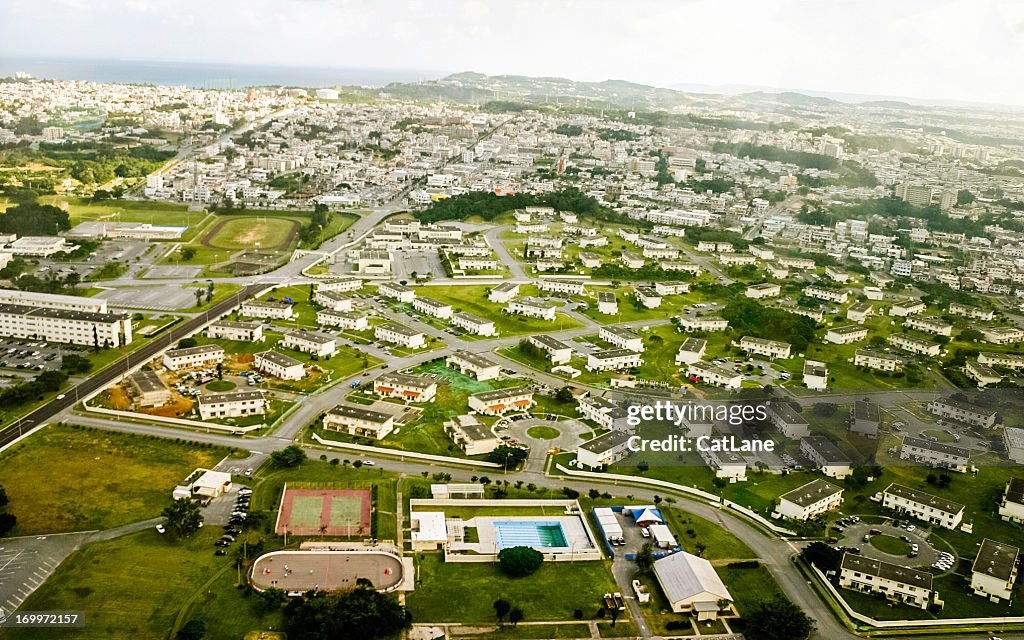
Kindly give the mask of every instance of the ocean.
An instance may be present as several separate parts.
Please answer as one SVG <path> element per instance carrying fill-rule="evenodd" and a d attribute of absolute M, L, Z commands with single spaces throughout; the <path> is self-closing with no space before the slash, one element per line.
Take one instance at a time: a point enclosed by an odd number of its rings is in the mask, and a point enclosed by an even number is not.
<path fill-rule="evenodd" d="M 28 73 L 37 78 L 142 84 L 186 85 L 191 87 L 219 89 L 277 85 L 316 88 L 342 85 L 372 87 L 381 87 L 393 82 L 411 82 L 440 78 L 451 72 L 433 70 L 305 67 L 283 67 L 277 66 L 204 63 L 44 58 L 17 57 L 0 57 L 0 77 L 12 77 L 18 72 Z"/>

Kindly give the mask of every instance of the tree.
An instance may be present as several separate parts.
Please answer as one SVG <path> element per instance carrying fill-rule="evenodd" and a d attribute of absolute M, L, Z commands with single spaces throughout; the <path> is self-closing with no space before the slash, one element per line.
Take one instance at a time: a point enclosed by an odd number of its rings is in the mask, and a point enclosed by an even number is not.
<path fill-rule="evenodd" d="M 957 191 L 957 206 L 962 206 L 970 204 L 975 201 L 975 196 L 968 190 L 962 189 Z"/>
<path fill-rule="evenodd" d="M 307 458 L 305 451 L 299 445 L 291 445 L 281 450 L 272 452 L 270 458 L 272 466 L 283 468 L 289 468 L 296 467 L 302 464 Z"/>
<path fill-rule="evenodd" d="M 218 380 L 222 380 L 223 378 L 223 364 L 222 362 L 218 362 L 216 366 L 216 376 Z"/>
<path fill-rule="evenodd" d="M 204 293 L 202 289 L 195 289 L 194 291 L 196 299 L 196 306 L 201 308 L 203 301 Z"/>
<path fill-rule="evenodd" d="M 508 616 L 509 621 L 515 628 L 519 622 L 523 620 L 524 616 L 523 610 L 520 607 L 516 606 L 509 611 Z"/>
<path fill-rule="evenodd" d="M 195 257 L 196 253 L 196 248 L 187 246 L 181 249 L 180 254 L 181 261 L 186 262 L 191 260 Z"/>
<path fill-rule="evenodd" d="M 498 621 L 501 622 L 509 612 L 512 607 L 511 603 L 501 597 L 493 603 L 494 610 Z"/>
<path fill-rule="evenodd" d="M 0 537 L 8 534 L 15 526 L 17 522 L 16 516 L 9 512 L 9 499 L 4 488 L 0 485 Z"/>
<path fill-rule="evenodd" d="M 759 601 L 753 605 L 747 617 L 748 623 L 756 636 L 771 640 L 801 640 L 809 636 L 814 627 L 813 621 L 793 602 L 784 597 L 778 597 L 774 599 Z"/>
<path fill-rule="evenodd" d="M 192 619 L 185 623 L 175 636 L 176 640 L 202 640 L 206 634 L 206 625 L 202 620 L 196 619 Z"/>
<path fill-rule="evenodd" d="M 647 542 L 637 551 L 634 557 L 634 561 L 638 568 L 639 572 L 646 574 L 650 573 L 653 567 L 654 562 L 653 547 L 651 543 Z"/>
<path fill-rule="evenodd" d="M 498 555 L 499 566 L 504 573 L 513 577 L 520 577 L 532 574 L 540 568 L 544 558 L 542 553 L 530 547 L 521 546 L 503 548 Z"/>
<path fill-rule="evenodd" d="M 842 556 L 842 552 L 820 541 L 815 541 L 804 548 L 800 555 L 804 561 L 817 567 L 820 571 L 825 572 L 837 570 Z"/>
<path fill-rule="evenodd" d="M 78 374 L 87 373 L 92 367 L 92 362 L 86 357 L 76 354 L 67 354 L 62 356 L 61 363 L 61 369 L 70 374 Z"/>
<path fill-rule="evenodd" d="M 561 403 L 568 403 L 573 402 L 574 398 L 571 388 L 567 386 L 563 386 L 556 392 L 555 397 L 556 400 Z"/>
<path fill-rule="evenodd" d="M 176 500 L 162 511 L 161 515 L 166 518 L 166 529 L 175 536 L 181 538 L 189 536 L 196 532 L 201 527 L 203 520 L 199 502 L 190 498 Z"/>
<path fill-rule="evenodd" d="M 377 638 L 393 636 L 410 626 L 412 619 L 406 608 L 400 604 L 395 596 L 378 592 L 367 581 L 360 581 L 354 590 L 331 593 L 320 591 L 310 592 L 299 598 L 292 599 L 284 609 L 284 628 L 289 640 L 320 640 L 328 638 L 344 638 L 348 640 L 373 640 Z"/>
<path fill-rule="evenodd" d="M 198 342 L 197 342 L 196 338 L 191 337 L 180 340 L 177 346 L 180 349 L 191 348 L 197 346 Z"/>
<path fill-rule="evenodd" d="M 516 468 L 526 460 L 528 456 L 528 451 L 520 447 L 513 447 L 508 445 L 502 444 L 488 454 L 487 460 L 494 463 L 502 465 L 505 470 Z"/>
<path fill-rule="evenodd" d="M 279 588 L 274 587 L 270 587 L 259 594 L 259 602 L 262 609 L 266 612 L 270 612 L 279 608 L 284 600 L 286 595 L 285 591 Z"/>

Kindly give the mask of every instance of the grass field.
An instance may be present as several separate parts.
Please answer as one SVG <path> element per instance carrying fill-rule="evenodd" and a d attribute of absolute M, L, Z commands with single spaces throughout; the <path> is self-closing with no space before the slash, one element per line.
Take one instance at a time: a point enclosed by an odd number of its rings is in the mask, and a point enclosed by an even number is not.
<path fill-rule="evenodd" d="M 660 510 L 675 533 L 680 544 L 686 551 L 696 554 L 699 550 L 697 545 L 703 545 L 702 557 L 711 560 L 739 560 L 756 558 L 756 554 L 725 527 L 682 510 L 670 507 L 666 508 L 663 503 Z"/>
<path fill-rule="evenodd" d="M 235 250 L 284 250 L 288 248 L 292 236 L 302 222 L 293 218 L 275 217 L 232 217 L 225 220 L 220 220 L 203 240 L 203 244 L 212 248 Z"/>
<path fill-rule="evenodd" d="M 616 590 L 608 562 L 599 561 L 560 563 L 544 563 L 536 573 L 522 578 L 509 578 L 493 563 L 445 563 L 441 554 L 417 554 L 417 589 L 408 596 L 407 605 L 417 622 L 464 622 L 494 623 L 493 601 L 502 598 L 523 609 L 525 621 L 570 620 L 574 610 L 580 608 L 588 617 L 599 608 L 601 595 Z"/>
<path fill-rule="evenodd" d="M 881 535 L 872 536 L 869 543 L 874 547 L 885 553 L 902 556 L 910 552 L 910 545 L 897 537 L 883 534 Z"/>
<path fill-rule="evenodd" d="M 207 215 L 201 211 L 189 211 L 188 205 L 149 201 L 131 201 L 125 200 L 103 201 L 94 203 L 82 198 L 69 198 L 58 196 L 42 196 L 39 201 L 46 204 L 53 204 L 67 211 L 72 225 L 90 221 L 127 222 L 139 222 L 165 226 L 190 226 L 196 224 Z"/>
<path fill-rule="evenodd" d="M 28 535 L 109 528 L 157 516 L 170 500 L 171 490 L 195 468 L 212 466 L 230 452 L 222 448 L 203 448 L 175 443 L 170 440 L 55 425 L 46 428 L 4 454 L 0 461 L 0 481 L 8 493 L 11 511 L 18 516 L 18 524 L 13 535 Z"/>
<path fill-rule="evenodd" d="M 527 435 L 536 439 L 549 440 L 557 438 L 560 436 L 560 431 L 552 427 L 544 426 L 535 426 L 527 429 Z"/>

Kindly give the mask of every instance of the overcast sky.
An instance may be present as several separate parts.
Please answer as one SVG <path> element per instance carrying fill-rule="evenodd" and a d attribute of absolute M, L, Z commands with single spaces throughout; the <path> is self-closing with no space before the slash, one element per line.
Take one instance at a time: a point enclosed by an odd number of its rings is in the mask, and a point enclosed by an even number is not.
<path fill-rule="evenodd" d="M 678 84 L 741 85 L 1024 105 L 1024 0 L 485 0 L 0 0 L 0 56 L 49 56 L 333 67 L 470 70 L 493 74 L 557 75 L 582 80 L 622 79 L 664 86 Z"/>

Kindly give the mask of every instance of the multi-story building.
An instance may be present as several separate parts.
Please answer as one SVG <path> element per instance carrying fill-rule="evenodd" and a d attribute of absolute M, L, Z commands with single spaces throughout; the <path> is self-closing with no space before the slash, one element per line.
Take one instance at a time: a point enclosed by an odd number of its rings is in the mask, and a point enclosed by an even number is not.
<path fill-rule="evenodd" d="M 137 406 L 144 407 L 162 406 L 171 399 L 171 391 L 155 371 L 143 369 L 134 373 L 128 377 L 129 383 L 134 395 L 134 401 Z"/>
<path fill-rule="evenodd" d="M 481 422 L 475 415 L 463 414 L 445 422 L 444 426 L 445 432 L 468 456 L 483 455 L 491 452 L 498 448 L 502 442 L 498 436 L 493 432 L 491 428 Z"/>
<path fill-rule="evenodd" d="M 618 302 L 617 298 L 614 294 L 607 292 L 598 292 L 598 305 L 597 309 L 599 313 L 607 315 L 614 315 L 618 313 Z"/>
<path fill-rule="evenodd" d="M 588 354 L 588 362 L 586 366 L 587 370 L 592 372 L 599 371 L 620 370 L 633 368 L 641 366 L 643 362 L 641 354 L 629 349 L 615 348 L 601 351 Z"/>
<path fill-rule="evenodd" d="M 336 341 L 334 337 L 304 330 L 288 330 L 284 334 L 281 346 L 295 350 L 318 357 L 328 358 L 336 354 Z"/>
<path fill-rule="evenodd" d="M 995 424 L 997 415 L 996 411 L 968 403 L 959 401 L 952 398 L 939 398 L 929 402 L 926 406 L 927 411 L 934 415 L 963 423 L 985 428 L 991 428 Z"/>
<path fill-rule="evenodd" d="M 526 386 L 519 386 L 482 392 L 470 395 L 468 401 L 469 408 L 483 415 L 503 415 L 510 411 L 527 411 L 534 406 L 532 387 Z"/>
<path fill-rule="evenodd" d="M 737 453 L 732 451 L 718 451 L 711 447 L 700 447 L 697 452 L 708 467 L 714 471 L 716 477 L 732 483 L 746 480 L 746 473 L 747 465 L 745 459 Z"/>
<path fill-rule="evenodd" d="M 848 300 L 849 294 L 846 290 L 835 289 L 821 286 L 812 285 L 804 288 L 803 294 L 809 297 L 822 300 L 829 301 L 840 304 L 844 304 Z"/>
<path fill-rule="evenodd" d="M 176 371 L 184 369 L 191 369 L 213 367 L 224 361 L 225 352 L 223 348 L 218 345 L 201 345 L 199 346 L 169 350 L 164 353 L 162 362 L 164 367 L 171 371 Z"/>
<path fill-rule="evenodd" d="M 880 595 L 891 601 L 927 610 L 932 596 L 932 574 L 915 568 L 905 567 L 847 552 L 843 555 L 840 566 L 839 584 L 843 588 L 866 593 Z"/>
<path fill-rule="evenodd" d="M 458 268 L 464 271 L 469 270 L 484 270 L 495 271 L 500 268 L 500 264 L 497 259 L 492 257 L 472 256 L 461 256 L 458 260 Z"/>
<path fill-rule="evenodd" d="M 962 521 L 965 509 L 965 505 L 938 496 L 897 484 L 892 483 L 882 493 L 882 506 L 893 510 L 898 513 L 912 516 L 920 520 L 952 530 L 956 529 Z"/>
<path fill-rule="evenodd" d="M 572 354 L 572 347 L 546 334 L 531 335 L 528 339 L 530 344 L 544 352 L 553 364 L 562 364 L 567 363 L 571 360 Z"/>
<path fill-rule="evenodd" d="M 412 303 L 413 308 L 426 315 L 440 319 L 450 319 L 453 313 L 453 308 L 451 304 L 428 297 L 421 296 L 414 299 Z"/>
<path fill-rule="evenodd" d="M 512 282 L 503 282 L 491 288 L 488 294 L 488 300 L 494 303 L 505 304 L 514 298 L 519 295 L 520 284 Z"/>
<path fill-rule="evenodd" d="M 1024 522 L 1024 478 L 1012 478 L 1005 484 L 1004 491 L 998 509 L 998 513 L 1002 520 L 1018 523 Z"/>
<path fill-rule="evenodd" d="M 129 314 L 105 313 L 40 307 L 16 304 L 0 304 L 0 336 L 4 336 L 22 339 L 37 339 L 49 342 L 114 348 L 132 342 L 132 320 Z"/>
<path fill-rule="evenodd" d="M 747 298 L 758 299 L 778 297 L 781 293 L 781 285 L 770 283 L 760 283 L 762 284 L 751 285 L 746 288 L 745 295 Z"/>
<path fill-rule="evenodd" d="M 864 400 L 855 400 L 851 412 L 850 432 L 873 438 L 877 436 L 881 421 L 879 407 L 877 404 Z"/>
<path fill-rule="evenodd" d="M 316 285 L 316 290 L 321 291 L 352 292 L 357 291 L 364 285 L 361 279 L 353 277 L 338 278 L 318 281 Z"/>
<path fill-rule="evenodd" d="M 206 394 L 200 394 L 197 404 L 199 413 L 202 420 L 208 420 L 214 418 L 233 418 L 254 415 L 265 415 L 267 403 L 262 391 L 237 391 L 228 393 Z"/>
<path fill-rule="evenodd" d="M 729 321 L 719 316 L 691 316 L 683 315 L 679 317 L 678 326 L 681 331 L 723 331 L 728 329 Z"/>
<path fill-rule="evenodd" d="M 399 301 L 405 303 L 412 303 L 416 297 L 416 292 L 411 288 L 396 282 L 386 282 L 379 285 L 377 293 L 381 296 Z"/>
<path fill-rule="evenodd" d="M 585 286 L 583 281 L 578 280 L 556 279 L 545 278 L 538 281 L 538 286 L 541 291 L 549 293 L 559 293 L 573 295 L 583 295 L 585 292 Z"/>
<path fill-rule="evenodd" d="M 644 308 L 651 309 L 660 307 L 662 300 L 662 296 L 655 287 L 636 287 L 633 292 L 636 299 Z"/>
<path fill-rule="evenodd" d="M 965 364 L 964 370 L 969 377 L 977 382 L 979 388 L 994 384 L 998 384 L 1002 381 L 1003 377 L 998 371 L 993 368 L 974 360 L 968 360 Z"/>
<path fill-rule="evenodd" d="M 1003 345 L 1017 343 L 1024 341 L 1024 329 L 1016 327 L 987 327 L 981 329 L 985 341 L 989 343 Z"/>
<path fill-rule="evenodd" d="M 838 479 L 845 479 L 852 471 L 850 458 L 844 453 L 827 437 L 820 435 L 804 437 L 800 442 L 800 451 L 813 462 L 818 469 L 828 476 Z"/>
<path fill-rule="evenodd" d="M 906 435 L 903 439 L 900 451 L 900 458 L 904 460 L 910 460 L 931 466 L 944 468 L 964 473 L 970 469 L 970 450 L 966 448 L 944 443 L 934 442 L 929 439 Z"/>
<path fill-rule="evenodd" d="M 902 326 L 909 328 L 918 330 L 933 335 L 951 336 L 953 325 L 933 316 L 908 316 Z"/>
<path fill-rule="evenodd" d="M 602 326 L 599 331 L 599 338 L 618 348 L 627 349 L 637 352 L 642 352 L 644 348 L 642 337 L 626 327 L 616 326 Z"/>
<path fill-rule="evenodd" d="M 451 320 L 451 325 L 458 327 L 471 334 L 482 336 L 496 336 L 497 332 L 494 321 L 472 314 L 464 312 L 457 312 L 452 315 Z"/>
<path fill-rule="evenodd" d="M 827 389 L 829 381 L 830 372 L 826 363 L 820 361 L 806 360 L 804 364 L 803 373 L 803 382 L 808 389 L 822 391 Z"/>
<path fill-rule="evenodd" d="M 107 300 L 102 298 L 91 298 L 79 296 L 42 293 L 9 289 L 0 289 L 0 305 L 18 305 L 34 307 L 105 314 L 109 312 Z"/>
<path fill-rule="evenodd" d="M 824 341 L 836 344 L 847 344 L 859 341 L 864 339 L 868 336 L 868 331 L 867 327 L 857 324 L 851 324 L 830 328 L 826 333 L 824 337 Z"/>
<path fill-rule="evenodd" d="M 780 496 L 779 504 L 775 511 L 782 517 L 803 520 L 809 520 L 840 506 L 843 500 L 843 489 L 820 478 L 812 481 Z"/>
<path fill-rule="evenodd" d="M 302 362 L 291 357 L 272 350 L 269 350 L 255 354 L 253 366 L 256 370 L 283 380 L 300 380 L 305 374 L 304 366 Z"/>
<path fill-rule="evenodd" d="M 869 302 L 865 301 L 855 303 L 848 308 L 846 316 L 848 320 L 852 322 L 863 323 L 874 313 L 874 306 Z"/>
<path fill-rule="evenodd" d="M 1018 572 L 1018 566 L 1019 548 L 986 538 L 982 542 L 972 568 L 971 587 L 975 594 L 990 599 L 993 603 L 1012 599 L 1012 592 Z"/>
<path fill-rule="evenodd" d="M 363 407 L 345 403 L 338 405 L 326 412 L 323 418 L 323 429 L 345 433 L 349 435 L 380 440 L 384 438 L 394 430 L 394 420 L 392 415 L 386 413 L 370 410 Z"/>
<path fill-rule="evenodd" d="M 510 300 L 505 310 L 508 313 L 515 315 L 522 315 L 528 317 L 538 318 L 549 321 L 554 321 L 556 318 L 556 305 L 535 297 L 525 297 L 523 298 Z"/>
<path fill-rule="evenodd" d="M 261 322 L 255 321 L 238 321 L 220 320 L 210 325 L 207 329 L 206 333 L 208 338 L 215 339 L 221 339 L 246 342 L 260 342 L 264 340 L 263 330 L 264 326 Z"/>
<path fill-rule="evenodd" d="M 577 457 L 577 465 L 592 469 L 600 469 L 606 465 L 610 465 L 627 457 L 630 452 L 628 445 L 630 434 L 622 431 L 613 430 L 579 444 L 576 451 Z"/>
<path fill-rule="evenodd" d="M 663 296 L 684 294 L 690 292 L 690 283 L 683 281 L 659 281 L 654 283 L 654 288 L 657 293 Z"/>
<path fill-rule="evenodd" d="M 988 352 L 982 352 L 978 353 L 978 362 L 990 366 L 998 366 L 1013 369 L 1019 369 L 1024 368 L 1024 355 L 1008 353 Z"/>
<path fill-rule="evenodd" d="M 446 366 L 457 370 L 464 375 L 470 376 L 480 381 L 500 378 L 500 364 L 483 355 L 464 351 L 458 351 L 446 357 Z"/>
<path fill-rule="evenodd" d="M 923 313 L 927 308 L 925 304 L 918 300 L 911 299 L 894 303 L 890 309 L 890 315 L 898 317 L 906 317 L 912 315 Z"/>
<path fill-rule="evenodd" d="M 597 396 L 588 396 L 580 399 L 577 409 L 582 416 L 592 420 L 603 428 L 624 431 L 631 429 L 628 423 L 628 414 L 623 406 L 608 398 Z"/>
<path fill-rule="evenodd" d="M 373 392 L 385 398 L 396 398 L 408 402 L 431 402 L 436 398 L 437 384 L 432 378 L 396 373 L 385 373 L 373 381 Z"/>
<path fill-rule="evenodd" d="M 994 311 L 962 303 L 950 303 L 948 311 L 950 315 L 964 317 L 975 320 L 992 321 L 995 315 Z"/>
<path fill-rule="evenodd" d="M 293 308 L 290 303 L 270 301 L 248 300 L 242 303 L 240 310 L 240 314 L 245 317 L 277 319 L 291 319 L 293 316 Z"/>
<path fill-rule="evenodd" d="M 893 334 L 889 336 L 889 343 L 904 351 L 919 355 L 934 357 L 939 355 L 941 351 L 941 346 L 937 343 L 903 334 Z"/>
<path fill-rule="evenodd" d="M 353 303 L 352 298 L 342 293 L 335 291 L 317 289 L 314 294 L 314 301 L 325 309 L 347 312 L 352 311 Z"/>
<path fill-rule="evenodd" d="M 707 345 L 707 340 L 698 338 L 686 338 L 680 346 L 675 358 L 675 364 L 678 366 L 685 364 L 691 364 L 700 361 L 703 357 L 705 353 Z"/>
<path fill-rule="evenodd" d="M 375 337 L 378 341 L 387 343 L 396 344 L 408 348 L 421 348 L 425 346 L 426 342 L 423 332 L 409 328 L 403 325 L 393 322 L 387 322 L 375 327 Z"/>
<path fill-rule="evenodd" d="M 773 401 L 768 403 L 767 414 L 770 423 L 780 431 L 787 438 L 796 440 L 809 435 L 809 424 L 787 401 Z"/>
<path fill-rule="evenodd" d="M 743 336 L 736 346 L 750 354 L 754 354 L 773 359 L 778 358 L 790 358 L 791 344 L 752 336 Z"/>
<path fill-rule="evenodd" d="M 730 389 L 740 388 L 743 379 L 741 374 L 712 363 L 708 363 L 699 361 L 688 364 L 687 371 L 687 377 L 692 381 L 725 388 Z"/>
<path fill-rule="evenodd" d="M 864 366 L 876 370 L 892 372 L 902 368 L 903 364 L 903 360 L 892 354 L 881 351 L 866 349 L 858 349 L 855 353 L 854 362 L 855 366 Z"/>
<path fill-rule="evenodd" d="M 317 312 L 317 323 L 322 326 L 337 327 L 344 329 L 356 331 L 361 331 L 369 328 L 368 317 L 354 312 L 343 312 L 327 310 L 321 310 Z"/>
<path fill-rule="evenodd" d="M 1016 427 L 1004 427 L 1002 436 L 1008 458 L 1018 464 L 1024 464 L 1024 429 Z"/>

